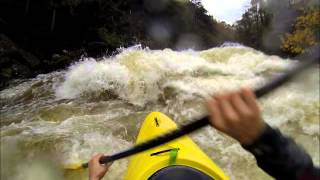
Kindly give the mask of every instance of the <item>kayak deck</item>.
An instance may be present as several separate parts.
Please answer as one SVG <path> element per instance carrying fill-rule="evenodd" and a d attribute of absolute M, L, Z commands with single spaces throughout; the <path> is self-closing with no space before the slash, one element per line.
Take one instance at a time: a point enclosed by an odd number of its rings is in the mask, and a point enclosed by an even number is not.
<path fill-rule="evenodd" d="M 202 150 L 187 136 L 182 137 L 157 147 L 148 150 L 138 154 L 131 157 L 127 172 L 125 176 L 125 180 L 137 180 L 148 179 L 157 172 L 162 169 L 169 166 L 185 166 L 193 168 L 204 173 L 212 178 L 216 180 L 224 180 L 229 179 L 224 173 Z M 154 138 L 167 132 L 178 128 L 176 124 L 167 116 L 159 112 L 151 112 L 145 119 L 142 125 L 135 144 L 138 144 L 148 140 Z"/>

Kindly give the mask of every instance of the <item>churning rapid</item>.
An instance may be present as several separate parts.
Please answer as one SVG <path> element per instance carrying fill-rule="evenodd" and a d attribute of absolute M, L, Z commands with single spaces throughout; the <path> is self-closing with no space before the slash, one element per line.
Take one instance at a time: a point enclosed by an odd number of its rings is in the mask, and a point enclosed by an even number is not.
<path fill-rule="evenodd" d="M 297 62 L 293 60 L 283 59 L 276 56 L 269 56 L 250 48 L 239 46 L 213 48 L 205 51 L 194 51 L 190 50 L 178 52 L 169 49 L 159 50 L 149 50 L 137 46 L 125 49 L 121 49 L 117 55 L 110 57 L 106 57 L 98 61 L 94 59 L 84 59 L 73 65 L 67 70 L 37 76 L 36 78 L 13 82 L 10 87 L 0 92 L 1 111 L 1 179 L 22 180 L 87 179 L 87 171 L 83 170 L 71 172 L 65 172 L 61 170 L 62 165 L 78 162 L 86 162 L 96 152 L 111 154 L 132 146 L 142 121 L 147 114 L 152 111 L 161 111 L 180 124 L 187 122 L 205 114 L 206 110 L 204 106 L 205 99 L 215 94 L 239 88 L 243 86 L 258 87 L 274 76 L 278 75 Z M 315 164 L 319 165 L 320 142 L 319 115 L 319 67 L 314 67 L 290 83 L 260 100 L 260 105 L 263 112 L 263 118 L 273 126 L 279 127 L 283 132 L 291 136 L 311 154 Z M 190 136 L 226 173 L 232 179 L 272 179 L 256 166 L 254 158 L 232 139 L 211 128 L 205 128 Z M 104 179 L 122 179 L 129 159 L 115 162 Z"/>

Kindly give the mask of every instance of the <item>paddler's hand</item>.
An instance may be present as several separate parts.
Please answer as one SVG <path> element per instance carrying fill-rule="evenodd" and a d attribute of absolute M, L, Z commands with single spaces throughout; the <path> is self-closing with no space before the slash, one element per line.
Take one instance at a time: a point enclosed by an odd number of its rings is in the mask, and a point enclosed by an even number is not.
<path fill-rule="evenodd" d="M 89 180 L 98 180 L 102 179 L 108 170 L 108 169 L 111 165 L 112 164 L 103 165 L 99 163 L 99 159 L 104 156 L 104 155 L 100 153 L 96 155 L 92 157 L 92 158 L 89 162 Z"/>
<path fill-rule="evenodd" d="M 211 125 L 220 131 L 232 137 L 237 140 L 243 145 L 249 145 L 259 138 L 259 137 L 263 132 L 266 127 L 266 123 L 262 120 L 259 107 L 258 107 L 254 93 L 249 89 L 242 89 L 242 90 L 235 92 L 222 95 L 216 96 L 208 101 L 208 110 L 210 114 L 210 119 Z"/>

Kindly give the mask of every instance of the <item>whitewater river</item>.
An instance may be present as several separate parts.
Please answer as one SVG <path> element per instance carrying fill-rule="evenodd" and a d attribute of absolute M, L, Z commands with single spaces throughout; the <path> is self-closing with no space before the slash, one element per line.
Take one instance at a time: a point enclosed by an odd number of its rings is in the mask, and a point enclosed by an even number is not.
<path fill-rule="evenodd" d="M 162 111 L 181 125 L 207 113 L 204 107 L 205 99 L 212 95 L 245 86 L 256 87 L 260 86 L 273 76 L 279 75 L 286 69 L 295 64 L 296 61 L 267 55 L 253 49 L 244 47 L 226 47 L 214 48 L 203 51 L 184 51 L 178 52 L 168 49 L 155 51 L 141 48 L 137 46 L 120 50 L 117 55 L 100 60 L 90 59 L 84 59 L 64 70 L 38 76 L 32 79 L 23 80 L 12 83 L 10 87 L 0 92 L 1 114 L 1 180 L 24 180 L 87 179 L 87 171 L 63 172 L 60 167 L 72 163 L 85 162 L 96 152 L 111 154 L 132 146 L 142 121 L 147 114 L 152 111 Z M 320 142 L 319 115 L 319 67 L 314 67 L 287 85 L 259 101 L 263 114 L 264 119 L 273 126 L 280 128 L 284 133 L 291 136 L 311 154 L 315 164 L 319 165 Z M 211 128 L 206 128 L 191 135 L 192 139 L 220 166 L 231 179 L 267 179 L 272 179 L 258 168 L 252 156 L 241 148 L 235 141 Z M 114 163 L 105 179 L 122 179 L 128 163 L 127 159 Z"/>

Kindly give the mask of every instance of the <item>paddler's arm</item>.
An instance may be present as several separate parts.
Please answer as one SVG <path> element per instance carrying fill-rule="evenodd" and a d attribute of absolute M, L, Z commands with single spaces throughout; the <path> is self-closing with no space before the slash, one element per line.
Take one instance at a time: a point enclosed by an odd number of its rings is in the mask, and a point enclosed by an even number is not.
<path fill-rule="evenodd" d="M 273 129 L 262 120 L 261 115 L 255 96 L 251 90 L 247 89 L 242 89 L 244 90 L 215 97 L 208 101 L 208 109 L 211 117 L 211 122 L 212 126 L 239 141 L 243 147 L 254 155 L 260 168 L 276 179 L 316 179 L 319 175 L 319 169 L 314 168 L 312 161 L 309 155 L 291 139 L 282 135 L 279 130 Z"/>
<path fill-rule="evenodd" d="M 252 153 L 255 157 L 257 161 L 258 166 L 270 175 L 277 179 L 282 179 L 313 180 L 320 179 L 320 169 L 315 167 L 314 166 L 311 157 L 305 152 L 303 148 L 297 145 L 292 139 L 281 134 L 281 133 L 278 129 L 274 129 L 269 126 L 267 126 L 260 137 L 256 141 L 249 145 L 242 145 L 243 148 Z"/>
<path fill-rule="evenodd" d="M 108 170 L 108 169 L 111 165 L 112 164 L 102 165 L 99 163 L 99 159 L 104 155 L 100 153 L 92 157 L 92 158 L 89 162 L 89 180 L 101 180 L 104 176 Z"/>

